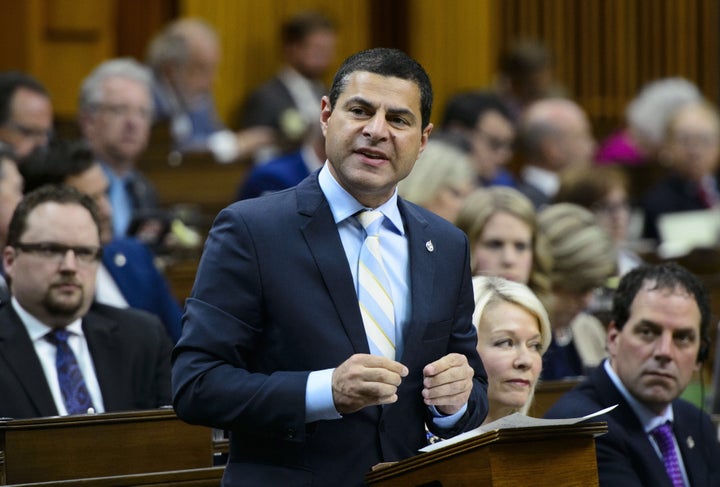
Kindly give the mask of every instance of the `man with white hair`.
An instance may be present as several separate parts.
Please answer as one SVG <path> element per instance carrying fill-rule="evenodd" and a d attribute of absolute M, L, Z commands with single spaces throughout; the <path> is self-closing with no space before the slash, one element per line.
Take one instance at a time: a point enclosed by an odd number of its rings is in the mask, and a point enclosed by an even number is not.
<path fill-rule="evenodd" d="M 219 161 L 226 162 L 253 154 L 259 147 L 271 144 L 274 139 L 274 131 L 266 127 L 258 127 L 234 133 L 226 129 L 218 118 L 212 96 L 212 90 L 220 57 L 220 45 L 217 33 L 213 27 L 200 19 L 186 18 L 171 23 L 152 40 L 148 48 L 147 63 L 153 72 L 153 96 L 155 108 L 155 120 L 160 121 L 166 120 L 170 122 L 170 129 L 176 148 L 182 151 L 204 150 L 209 149 Z"/>
<path fill-rule="evenodd" d="M 157 210 L 158 206 L 157 193 L 151 182 L 136 169 L 136 162 L 147 146 L 153 115 L 151 91 L 152 78 L 148 69 L 136 61 L 129 58 L 121 58 L 103 62 L 83 81 L 79 100 L 79 126 L 96 159 L 100 161 L 110 182 L 109 194 L 114 216 L 112 233 L 117 237 L 125 236 L 132 221 Z"/>
<path fill-rule="evenodd" d="M 560 98 L 548 98 L 534 102 L 526 109 L 521 118 L 519 128 L 519 136 L 525 159 L 525 163 L 521 172 L 521 181 L 517 188 L 530 199 L 537 208 L 547 205 L 559 188 L 559 175 L 567 168 L 590 163 L 595 147 L 595 143 L 587 115 L 581 107 L 571 100 Z"/>

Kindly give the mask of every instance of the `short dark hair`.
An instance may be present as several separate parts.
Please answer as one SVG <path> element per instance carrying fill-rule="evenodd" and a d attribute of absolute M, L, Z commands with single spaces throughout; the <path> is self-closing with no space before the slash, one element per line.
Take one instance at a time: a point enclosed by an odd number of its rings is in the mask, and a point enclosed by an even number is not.
<path fill-rule="evenodd" d="M 25 182 L 25 194 L 47 184 L 61 185 L 66 183 L 68 177 L 78 175 L 86 171 L 96 163 L 92 153 L 87 145 L 81 141 L 70 141 L 58 139 L 53 141 L 47 149 L 42 151 L 35 151 L 27 157 L 19 168 Z"/>
<path fill-rule="evenodd" d="M 281 28 L 281 37 L 284 45 L 297 43 L 302 41 L 311 34 L 316 32 L 323 31 L 335 32 L 335 25 L 329 17 L 320 12 L 314 11 L 305 11 L 291 17 L 284 22 Z"/>
<path fill-rule="evenodd" d="M 701 314 L 700 331 L 701 340 L 706 339 L 711 315 L 711 310 L 707 291 L 699 279 L 688 270 L 674 262 L 651 265 L 641 265 L 623 276 L 614 295 L 613 301 L 612 318 L 617 329 L 622 330 L 630 317 L 630 309 L 635 298 L 645 283 L 651 284 L 653 290 L 665 289 L 670 290 L 681 289 L 692 295 L 697 304 Z"/>
<path fill-rule="evenodd" d="M 19 88 L 23 88 L 49 98 L 49 94 L 45 88 L 38 80 L 26 73 L 18 71 L 8 71 L 0 73 L 0 125 L 4 125 L 10 119 L 12 99 L 15 93 Z"/>
<path fill-rule="evenodd" d="M 355 72 L 364 71 L 387 77 L 395 77 L 413 82 L 418 85 L 420 92 L 421 114 L 423 130 L 429 124 L 433 100 L 433 92 L 429 76 L 423 67 L 415 60 L 401 50 L 388 48 L 372 48 L 352 55 L 345 60 L 335 75 L 329 94 L 330 107 L 334 110 L 335 104 L 345 88 L 349 76 Z"/>
<path fill-rule="evenodd" d="M 60 204 L 76 204 L 85 208 L 89 211 L 98 231 L 98 239 L 100 236 L 100 228 L 101 224 L 96 205 L 91 197 L 69 186 L 57 185 L 45 185 L 25 195 L 18 205 L 10 221 L 7 238 L 7 245 L 14 246 L 20 243 L 20 239 L 27 229 L 27 221 L 30 214 L 33 210 L 42 204 L 52 202 Z"/>
<path fill-rule="evenodd" d="M 450 128 L 454 125 L 458 125 L 464 128 L 471 129 L 475 128 L 478 120 L 487 112 L 495 111 L 510 123 L 514 124 L 513 117 L 509 109 L 497 94 L 480 91 L 469 91 L 455 94 L 447 102 L 441 123 L 441 128 L 446 130 Z"/>

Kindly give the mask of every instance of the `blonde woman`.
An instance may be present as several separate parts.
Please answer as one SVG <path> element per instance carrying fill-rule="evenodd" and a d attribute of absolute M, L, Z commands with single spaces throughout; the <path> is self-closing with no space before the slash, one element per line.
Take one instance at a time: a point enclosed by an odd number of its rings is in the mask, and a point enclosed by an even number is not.
<path fill-rule="evenodd" d="M 452 145 L 443 141 L 431 139 L 408 176 L 398 184 L 398 193 L 405 199 L 429 210 L 451 222 L 455 219 L 465 199 L 474 188 L 475 177 L 473 167 L 468 155 Z"/>
<path fill-rule="evenodd" d="M 549 276 L 549 272 L 552 262 L 545 240 L 537 232 L 536 211 L 530 200 L 517 190 L 507 187 L 494 186 L 475 190 L 466 200 L 455 221 L 456 226 L 465 232 L 469 240 L 473 275 L 498 276 L 527 285 L 544 303 L 549 297 L 551 288 Z"/>
<path fill-rule="evenodd" d="M 542 379 L 553 380 L 584 375 L 598 365 L 607 354 L 605 345 L 606 335 L 604 327 L 598 319 L 585 311 L 596 289 L 606 284 L 608 278 L 616 274 L 617 260 L 615 247 L 611 238 L 599 225 L 594 215 L 588 210 L 577 205 L 568 203 L 557 203 L 542 210 L 538 216 L 539 230 L 547 240 L 554 264 L 550 273 L 552 288 L 551 301 L 546 305 L 552 324 L 553 338 L 550 348 L 544 359 Z"/>
<path fill-rule="evenodd" d="M 547 313 L 537 296 L 525 285 L 498 277 L 473 277 L 475 304 L 473 320 L 478 332 L 478 351 L 483 361 L 488 377 L 488 388 L 489 410 L 485 424 L 516 412 L 526 414 L 531 403 L 536 385 L 542 369 L 542 356 L 551 343 L 551 328 Z"/>

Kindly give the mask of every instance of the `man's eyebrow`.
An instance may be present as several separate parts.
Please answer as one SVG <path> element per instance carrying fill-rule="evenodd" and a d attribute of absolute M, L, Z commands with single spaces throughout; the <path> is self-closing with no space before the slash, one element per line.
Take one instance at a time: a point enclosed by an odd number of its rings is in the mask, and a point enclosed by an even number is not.
<path fill-rule="evenodd" d="M 387 114 L 395 116 L 403 116 L 410 119 L 414 122 L 417 118 L 413 111 L 407 108 L 395 107 L 389 107 L 387 110 Z M 377 106 L 365 98 L 360 96 L 354 96 L 347 99 L 343 105 L 345 107 L 355 104 L 361 105 L 362 106 L 375 108 Z"/>

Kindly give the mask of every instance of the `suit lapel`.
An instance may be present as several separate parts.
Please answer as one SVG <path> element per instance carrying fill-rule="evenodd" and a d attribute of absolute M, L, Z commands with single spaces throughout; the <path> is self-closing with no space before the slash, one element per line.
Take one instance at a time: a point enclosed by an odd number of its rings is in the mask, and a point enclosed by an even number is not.
<path fill-rule="evenodd" d="M 24 390 L 37 412 L 37 416 L 57 416 L 58 412 L 47 382 L 46 377 L 29 336 L 22 322 L 9 303 L 6 303 L 0 311 L 0 357 L 5 361 L 8 371 L 16 377 L 18 382 Z"/>
<path fill-rule="evenodd" d="M 116 331 L 119 325 L 115 322 L 95 312 L 91 309 L 82 321 L 83 328 L 91 355 L 106 410 L 117 409 L 119 404 L 123 404 L 123 389 L 117 385 L 122 383 L 122 372 L 118 364 L 122 363 L 122 358 L 115 337 Z"/>
<path fill-rule="evenodd" d="M 708 471 L 708 467 L 705 462 L 702 456 L 697 450 L 703 446 L 696 443 L 703 442 L 702 431 L 692 426 L 702 424 L 697 416 L 689 417 L 690 421 L 686 421 L 686 417 L 678 413 L 678 409 L 674 407 L 674 414 L 673 431 L 679 446 L 682 458 L 689 481 L 691 485 L 707 485 L 708 481 L 704 473 Z"/>
<path fill-rule="evenodd" d="M 299 227 L 319 270 L 328 293 L 335 307 L 343 327 L 355 351 L 359 353 L 370 353 L 354 287 L 351 273 L 338 231 L 329 206 L 317 182 L 317 172 L 302 182 L 297 188 L 298 202 L 298 210 L 303 218 Z"/>
<path fill-rule="evenodd" d="M 435 271 L 435 261 L 434 257 L 435 245 L 432 241 L 428 222 L 413 208 L 402 199 L 398 199 L 400 211 L 403 217 L 408 244 L 410 273 L 411 313 L 410 321 L 403 331 L 404 344 L 403 357 L 415 357 L 414 350 L 421 346 L 421 340 L 428 322 L 422 317 L 430 316 L 429 309 L 433 301 L 432 295 Z M 412 268 L 419 271 L 412 273 Z"/>

